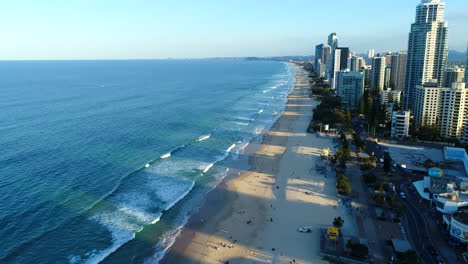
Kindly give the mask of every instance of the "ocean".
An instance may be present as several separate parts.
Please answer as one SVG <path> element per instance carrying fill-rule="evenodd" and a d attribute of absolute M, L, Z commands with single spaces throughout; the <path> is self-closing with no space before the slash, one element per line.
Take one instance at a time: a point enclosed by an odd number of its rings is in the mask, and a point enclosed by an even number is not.
<path fill-rule="evenodd" d="M 0 263 L 156 263 L 208 191 L 221 181 L 249 141 L 267 130 L 280 115 L 295 81 L 293 68 L 288 63 L 269 61 L 221 60 L 139 60 L 115 61 L 0 61 L 0 202 Z"/>

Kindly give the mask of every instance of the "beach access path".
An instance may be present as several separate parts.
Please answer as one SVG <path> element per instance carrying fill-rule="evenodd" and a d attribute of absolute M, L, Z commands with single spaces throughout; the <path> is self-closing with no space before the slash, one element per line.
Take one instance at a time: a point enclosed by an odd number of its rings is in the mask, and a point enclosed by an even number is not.
<path fill-rule="evenodd" d="M 239 170 L 239 175 L 227 179 L 209 194 L 205 203 L 197 213 L 193 215 L 161 263 L 166 264 L 185 263 L 227 263 L 231 264 L 246 263 L 289 263 L 294 259 L 296 263 L 328 263 L 319 256 L 320 228 L 329 227 L 334 218 L 340 216 L 345 219 L 344 232 L 348 235 L 356 235 L 354 218 L 346 213 L 344 206 L 338 206 L 338 199 L 335 184 L 335 174 L 331 167 L 320 157 L 323 148 L 334 148 L 332 137 L 323 137 L 305 132 L 312 117 L 312 110 L 318 104 L 317 100 L 309 96 L 309 86 L 307 74 L 302 67 L 294 65 L 297 71 L 295 87 L 289 96 L 284 112 L 271 129 L 264 136 L 261 143 L 251 147 L 254 151 L 247 153 L 250 166 L 245 170 Z M 303 226 L 312 226 L 312 233 L 301 233 L 296 230 Z"/>

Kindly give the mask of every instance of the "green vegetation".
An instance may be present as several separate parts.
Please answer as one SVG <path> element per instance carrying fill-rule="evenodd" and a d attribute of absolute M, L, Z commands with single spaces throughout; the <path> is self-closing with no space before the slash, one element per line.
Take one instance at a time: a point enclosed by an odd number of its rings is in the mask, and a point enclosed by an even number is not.
<path fill-rule="evenodd" d="M 340 218 L 342 217 L 336 217 L 338 218 L 334 218 L 333 225 L 333 226 L 337 228 L 341 228 L 344 224 L 344 219 Z"/>
<path fill-rule="evenodd" d="M 311 91 L 311 95 L 317 96 L 321 102 L 313 111 L 313 119 L 309 127 L 308 132 L 314 132 L 319 130 L 322 125 L 328 124 L 332 127 L 342 126 L 345 130 L 350 131 L 352 130 L 351 113 L 348 111 L 344 111 L 340 110 L 341 103 L 339 98 L 333 95 L 332 96 L 332 91 L 329 87 L 328 83 L 326 83 L 323 77 L 318 77 L 313 73 L 309 75 L 311 78 L 311 85 L 310 89 Z"/>
<path fill-rule="evenodd" d="M 416 130 L 413 135 L 415 137 L 418 139 L 428 141 L 441 141 L 440 133 L 437 125 L 423 125 Z"/>
<path fill-rule="evenodd" d="M 380 92 L 377 90 L 372 90 L 366 89 L 363 94 L 358 111 L 358 113 L 364 115 L 369 129 L 369 135 L 374 136 L 379 135 L 385 137 L 390 137 L 390 129 L 391 127 L 388 118 L 387 111 L 384 105 L 380 105 Z"/>
<path fill-rule="evenodd" d="M 364 140 L 362 140 L 362 138 L 357 133 L 353 133 L 353 139 L 354 143 L 358 150 L 358 152 L 362 152 L 365 149 L 366 145 Z"/>
<path fill-rule="evenodd" d="M 377 158 L 373 156 L 371 156 L 363 160 L 362 164 L 360 166 L 361 170 L 366 171 L 373 169 L 377 166 L 376 165 Z"/>
<path fill-rule="evenodd" d="M 337 173 L 337 181 L 336 186 L 339 194 L 344 195 L 350 195 L 352 192 L 351 187 L 349 183 L 349 178 L 345 175 L 341 173 Z"/>

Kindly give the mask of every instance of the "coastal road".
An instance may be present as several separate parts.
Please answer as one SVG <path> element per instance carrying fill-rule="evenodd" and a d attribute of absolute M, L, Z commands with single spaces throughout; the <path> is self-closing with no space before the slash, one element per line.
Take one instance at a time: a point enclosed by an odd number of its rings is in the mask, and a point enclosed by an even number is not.
<path fill-rule="evenodd" d="M 434 246 L 431 235 L 426 218 L 422 214 L 412 203 L 411 201 L 419 198 L 413 196 L 412 192 L 406 188 L 406 184 L 401 184 L 397 190 L 399 192 L 403 192 L 407 195 L 407 199 L 401 199 L 404 206 L 404 211 L 406 216 L 404 221 L 406 224 L 405 226 L 409 240 L 411 241 L 414 248 L 417 252 L 421 259 L 423 263 L 430 264 L 434 263 L 434 264 L 438 263 L 435 258 L 427 249 Z"/>

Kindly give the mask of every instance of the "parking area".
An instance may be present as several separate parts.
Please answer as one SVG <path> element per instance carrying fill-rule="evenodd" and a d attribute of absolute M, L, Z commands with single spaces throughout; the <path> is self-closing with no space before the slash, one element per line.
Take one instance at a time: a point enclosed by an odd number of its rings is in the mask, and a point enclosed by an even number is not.
<path fill-rule="evenodd" d="M 439 163 L 444 162 L 444 155 L 443 148 L 434 148 L 418 146 L 402 145 L 398 144 L 386 143 L 378 143 L 384 150 L 389 152 L 394 162 L 400 165 L 406 165 L 406 169 L 421 171 L 426 171 L 424 164 L 427 160 L 431 160 L 435 163 Z"/>

